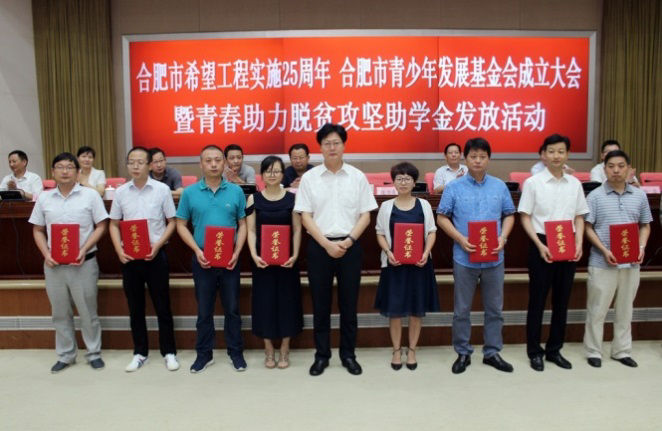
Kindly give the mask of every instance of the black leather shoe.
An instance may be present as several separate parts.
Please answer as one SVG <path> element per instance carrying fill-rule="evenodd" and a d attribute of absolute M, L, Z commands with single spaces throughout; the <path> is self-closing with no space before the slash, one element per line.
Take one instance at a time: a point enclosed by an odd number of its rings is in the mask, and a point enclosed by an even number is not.
<path fill-rule="evenodd" d="M 328 367 L 329 363 L 327 359 L 315 359 L 315 360 L 311 366 L 309 372 L 311 376 L 316 376 L 321 375 L 324 371 L 325 368 Z"/>
<path fill-rule="evenodd" d="M 416 370 L 417 366 L 417 362 L 407 362 L 406 365 L 407 368 L 412 371 Z M 410 351 L 415 353 L 416 349 L 412 348 L 408 348 L 408 356 Z"/>
<path fill-rule="evenodd" d="M 633 367 L 632 368 L 638 367 L 638 365 L 635 360 L 630 357 L 626 357 L 622 358 L 611 358 L 629 367 Z"/>
<path fill-rule="evenodd" d="M 544 364 L 542 355 L 537 355 L 530 358 L 530 367 L 536 371 L 542 372 L 544 369 Z"/>
<path fill-rule="evenodd" d="M 513 372 L 513 366 L 507 362 L 506 362 L 498 353 L 488 358 L 483 358 L 483 364 L 489 365 L 495 368 L 500 371 L 507 372 Z"/>
<path fill-rule="evenodd" d="M 550 362 L 554 363 L 558 366 L 564 369 L 570 369 L 572 368 L 572 364 L 567 360 L 559 353 L 554 353 L 556 354 L 548 355 L 546 356 L 546 360 Z"/>
<path fill-rule="evenodd" d="M 602 367 L 601 366 L 601 359 L 599 358 L 591 357 L 587 359 L 588 364 L 593 367 L 598 368 Z"/>
<path fill-rule="evenodd" d="M 350 374 L 355 375 L 359 375 L 362 373 L 362 369 L 358 362 L 353 358 L 347 358 L 342 360 L 342 366 L 346 368 Z"/>
<path fill-rule="evenodd" d="M 452 366 L 452 371 L 454 374 L 458 374 L 462 373 L 467 369 L 465 368 L 471 364 L 471 362 L 470 355 L 464 355 L 460 354 Z"/>
<path fill-rule="evenodd" d="M 67 368 L 75 362 L 70 363 L 66 363 L 59 361 L 57 361 L 53 366 L 51 369 L 51 373 L 55 374 Z"/>
<path fill-rule="evenodd" d="M 402 362 L 398 363 L 395 363 L 391 362 L 391 368 L 396 371 L 400 370 L 402 367 Z M 393 355 L 398 355 L 398 357 L 401 357 L 401 348 L 399 348 L 393 350 Z"/>

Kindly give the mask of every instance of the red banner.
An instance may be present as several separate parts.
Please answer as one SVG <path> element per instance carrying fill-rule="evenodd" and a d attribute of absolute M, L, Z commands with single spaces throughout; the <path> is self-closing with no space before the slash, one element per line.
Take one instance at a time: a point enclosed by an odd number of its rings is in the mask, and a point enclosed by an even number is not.
<path fill-rule="evenodd" d="M 571 138 L 573 152 L 586 152 L 588 115 L 589 37 L 399 36 L 359 36 L 353 37 L 279 38 L 138 41 L 129 43 L 129 72 L 132 145 L 159 146 L 170 156 L 196 156 L 204 145 L 240 143 L 247 154 L 285 154 L 290 145 L 299 142 L 314 144 L 314 132 L 325 122 L 341 123 L 349 132 L 348 153 L 439 153 L 448 142 L 463 142 L 475 136 L 486 137 L 496 152 L 536 153 L 545 136 L 558 132 Z"/>

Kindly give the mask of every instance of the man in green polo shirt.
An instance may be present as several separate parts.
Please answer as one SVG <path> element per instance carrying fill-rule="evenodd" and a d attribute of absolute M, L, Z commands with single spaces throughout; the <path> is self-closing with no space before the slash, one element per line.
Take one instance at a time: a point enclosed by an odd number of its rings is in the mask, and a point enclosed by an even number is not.
<path fill-rule="evenodd" d="M 246 238 L 245 205 L 245 197 L 240 187 L 227 181 L 222 178 L 225 162 L 222 150 L 213 144 L 204 148 L 200 155 L 200 164 L 204 177 L 197 183 L 185 189 L 182 194 L 176 214 L 177 222 L 177 231 L 184 242 L 193 250 L 192 269 L 198 306 L 196 351 L 198 356 L 189 370 L 193 373 L 200 372 L 213 363 L 213 350 L 215 342 L 215 332 L 213 316 L 217 290 L 220 290 L 221 301 L 225 312 L 224 332 L 228 354 L 236 371 L 243 371 L 247 367 L 243 355 L 243 344 L 241 334 L 241 320 L 239 312 L 239 299 L 240 273 L 237 261 Z M 232 258 L 226 268 L 212 268 L 203 253 L 206 226 L 232 227 L 236 229 L 235 242 Z M 193 226 L 193 235 L 189 230 L 187 225 L 190 220 Z"/>

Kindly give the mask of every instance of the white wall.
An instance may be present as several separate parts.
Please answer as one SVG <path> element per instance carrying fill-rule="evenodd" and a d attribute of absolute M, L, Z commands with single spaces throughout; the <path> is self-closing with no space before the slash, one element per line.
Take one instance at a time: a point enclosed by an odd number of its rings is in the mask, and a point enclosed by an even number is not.
<path fill-rule="evenodd" d="M 3 176 L 10 172 L 7 162 L 7 154 L 14 149 L 21 149 L 27 153 L 29 160 L 28 169 L 39 174 L 43 179 L 44 169 L 37 88 L 31 0 L 0 0 L 0 174 Z"/>

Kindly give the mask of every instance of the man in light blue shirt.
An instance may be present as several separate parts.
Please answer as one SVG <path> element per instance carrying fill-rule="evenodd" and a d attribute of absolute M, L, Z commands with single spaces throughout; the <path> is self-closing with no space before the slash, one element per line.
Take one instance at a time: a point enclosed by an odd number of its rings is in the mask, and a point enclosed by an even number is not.
<path fill-rule="evenodd" d="M 502 313 L 503 299 L 504 265 L 503 249 L 514 223 L 515 207 L 507 187 L 503 181 L 486 173 L 491 153 L 491 149 L 488 142 L 480 137 L 468 140 L 464 148 L 464 154 L 469 173 L 451 182 L 445 189 L 438 208 L 438 224 L 454 241 L 454 310 L 452 335 L 454 349 L 459 355 L 452 367 L 453 374 L 462 373 L 471 362 L 470 357 L 474 350 L 470 343 L 471 329 L 470 313 L 476 286 L 480 281 L 485 312 L 484 323 L 484 332 L 483 363 L 505 372 L 513 372 L 513 367 L 499 356 L 503 344 L 501 331 L 503 323 Z M 477 244 L 471 244 L 468 239 L 468 221 L 497 221 L 498 247 L 492 250 L 492 254 L 498 254 L 498 260 L 493 262 L 473 263 L 469 261 L 469 253 L 476 251 Z"/>
<path fill-rule="evenodd" d="M 222 176 L 225 161 L 223 153 L 220 148 L 214 145 L 210 145 L 201 150 L 200 161 L 203 177 L 199 182 L 186 188 L 182 194 L 176 214 L 177 222 L 177 231 L 183 241 L 195 254 L 192 260 L 192 270 L 198 307 L 196 352 L 197 356 L 190 370 L 193 374 L 200 372 L 213 363 L 213 350 L 215 342 L 215 331 L 213 317 L 217 290 L 220 290 L 221 300 L 225 314 L 224 331 L 228 354 L 236 371 L 243 371 L 247 367 L 243 355 L 243 347 L 239 309 L 240 272 L 237 262 L 247 234 L 245 218 L 245 198 L 240 187 L 225 180 Z M 204 255 L 205 231 L 206 226 L 231 227 L 236 229 L 235 243 L 232 257 L 226 268 L 212 268 Z M 193 226 L 193 235 L 189 230 L 187 225 L 190 220 Z"/>

